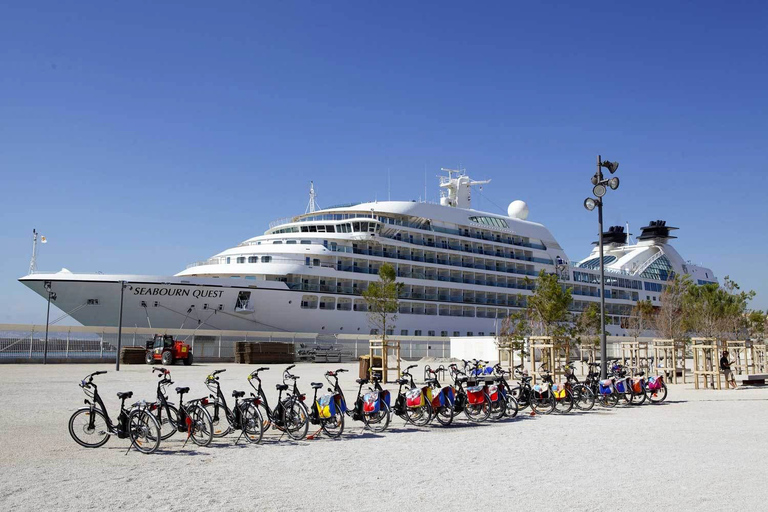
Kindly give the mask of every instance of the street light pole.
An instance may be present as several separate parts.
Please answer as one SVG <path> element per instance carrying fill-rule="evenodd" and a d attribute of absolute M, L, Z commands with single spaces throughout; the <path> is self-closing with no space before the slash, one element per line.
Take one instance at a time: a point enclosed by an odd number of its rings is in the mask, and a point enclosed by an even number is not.
<path fill-rule="evenodd" d="M 45 282 L 45 287 L 47 291 L 48 298 L 47 305 L 46 328 L 45 334 L 44 349 L 44 353 L 43 364 L 47 364 L 48 342 L 49 327 L 50 309 L 50 305 L 52 297 L 51 286 L 51 282 Z"/>
<path fill-rule="evenodd" d="M 604 261 L 603 230 L 603 197 L 598 203 L 599 239 L 598 238 L 599 251 L 600 287 L 600 344 L 601 366 L 601 379 L 607 379 L 607 342 L 605 332 L 605 284 Z M 601 155 L 597 156 L 597 173 L 599 182 L 603 180 L 601 169 Z"/>
<path fill-rule="evenodd" d="M 121 344 L 122 326 L 123 308 L 123 304 L 124 290 L 126 285 L 124 281 L 119 281 L 120 287 L 120 297 L 119 310 L 118 331 L 117 350 L 116 359 L 116 371 L 120 371 L 120 358 Z"/>
<path fill-rule="evenodd" d="M 602 167 L 607 168 L 611 174 L 615 173 L 619 166 L 618 162 L 602 161 L 600 154 L 597 157 L 597 171 L 591 180 L 594 187 L 592 192 L 596 197 L 588 197 L 584 202 L 584 206 L 588 211 L 592 211 L 596 206 L 598 210 L 599 232 L 598 236 L 599 256 L 600 286 L 600 344 L 601 366 L 601 379 L 607 378 L 607 343 L 605 331 L 605 275 L 604 256 L 603 233 L 603 199 L 608 189 L 616 190 L 619 186 L 619 177 L 613 177 L 605 180 L 602 173 Z"/>

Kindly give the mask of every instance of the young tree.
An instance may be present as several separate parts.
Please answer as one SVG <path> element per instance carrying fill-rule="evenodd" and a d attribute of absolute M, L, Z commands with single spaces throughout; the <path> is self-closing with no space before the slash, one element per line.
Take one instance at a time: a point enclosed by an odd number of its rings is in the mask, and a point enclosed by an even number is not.
<path fill-rule="evenodd" d="M 631 311 L 627 321 L 626 332 L 636 340 L 646 330 L 651 328 L 651 324 L 655 311 L 651 301 L 645 300 L 643 301 L 638 301 Z"/>
<path fill-rule="evenodd" d="M 683 339 L 689 326 L 686 315 L 690 310 L 690 297 L 689 290 L 692 285 L 689 277 L 677 275 L 669 280 L 660 298 L 660 305 L 652 318 L 652 324 L 659 336 L 665 339 L 679 340 Z"/>
<path fill-rule="evenodd" d="M 753 310 L 748 313 L 747 316 L 748 331 L 750 339 L 754 341 L 762 341 L 765 337 L 767 319 L 766 314 L 759 310 Z"/>
<path fill-rule="evenodd" d="M 570 316 L 569 310 L 572 302 L 572 289 L 561 286 L 557 274 L 549 274 L 542 270 L 538 275 L 534 292 L 527 300 L 527 310 L 532 332 L 538 335 L 549 336 L 562 335 L 566 333 Z"/>
<path fill-rule="evenodd" d="M 569 311 L 572 303 L 572 289 L 563 286 L 559 281 L 558 275 L 547 273 L 542 269 L 537 278 L 534 293 L 527 299 L 527 314 L 532 333 L 552 337 L 556 350 L 564 352 L 567 359 L 570 354 L 571 337 L 573 333 L 571 322 L 572 317 Z"/>
<path fill-rule="evenodd" d="M 530 335 L 530 328 L 524 311 L 518 311 L 505 318 L 502 322 L 501 329 L 498 338 L 498 345 L 508 347 L 514 351 L 519 351 L 521 360 L 523 360 L 525 355 L 525 338 Z"/>
<path fill-rule="evenodd" d="M 581 342 L 586 344 L 591 347 L 595 347 L 599 346 L 600 340 L 600 330 L 601 326 L 600 315 L 600 308 L 599 303 L 591 302 L 581 313 L 576 320 L 575 325 Z"/>
<path fill-rule="evenodd" d="M 747 292 L 739 291 L 740 287 L 726 275 L 722 286 L 714 283 L 696 286 L 689 286 L 687 292 L 688 316 L 693 331 L 704 337 L 721 339 L 732 338 L 738 338 L 744 331 L 746 327 L 746 313 L 748 302 L 755 296 L 753 291 Z"/>
<path fill-rule="evenodd" d="M 387 331 L 394 328 L 394 324 L 397 318 L 398 308 L 399 302 L 398 298 L 403 285 L 404 284 L 396 282 L 396 272 L 393 266 L 387 263 L 383 263 L 379 270 L 379 280 L 370 283 L 368 287 L 362 294 L 368 306 L 368 315 L 369 323 L 381 334 L 382 339 L 386 341 Z"/>

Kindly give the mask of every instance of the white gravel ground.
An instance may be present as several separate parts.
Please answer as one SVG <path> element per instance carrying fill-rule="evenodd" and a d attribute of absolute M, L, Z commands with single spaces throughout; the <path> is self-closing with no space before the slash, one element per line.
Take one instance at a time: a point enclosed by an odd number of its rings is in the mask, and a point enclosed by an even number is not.
<path fill-rule="evenodd" d="M 477 426 L 461 421 L 451 428 L 406 426 L 396 417 L 385 434 L 369 434 L 350 421 L 342 439 L 291 442 L 271 436 L 261 446 L 233 445 L 234 437 L 214 441 L 209 448 L 183 447 L 181 436 L 163 443 L 159 452 L 148 456 L 126 450 L 129 441 L 113 439 L 100 449 L 82 449 L 69 436 L 66 425 L 72 412 L 82 405 L 84 396 L 77 384 L 86 374 L 104 368 L 110 373 L 97 377 L 100 390 L 113 417 L 117 414 L 116 391 L 134 390 L 134 398 L 154 398 L 155 380 L 146 366 L 124 366 L 118 374 L 108 365 L 2 365 L 4 388 L 0 396 L 0 510 L 194 510 L 434 510 L 637 510 L 768 510 L 765 476 L 768 465 L 768 389 L 741 389 L 734 391 L 694 391 L 690 385 L 671 386 L 666 404 L 536 417 L 525 414 L 514 420 Z M 230 364 L 171 368 L 176 385 L 191 386 L 190 398 L 207 394 L 202 380 L 213 368 L 227 368 L 220 381 L 228 397 L 232 389 L 248 389 L 245 378 L 252 367 Z M 302 390 L 311 396 L 309 384 L 334 366 L 350 368 L 343 380 L 350 402 L 355 392 L 356 365 L 302 365 L 295 369 Z M 264 374 L 269 398 L 276 396 L 274 388 L 284 366 L 272 365 L 272 370 Z"/>

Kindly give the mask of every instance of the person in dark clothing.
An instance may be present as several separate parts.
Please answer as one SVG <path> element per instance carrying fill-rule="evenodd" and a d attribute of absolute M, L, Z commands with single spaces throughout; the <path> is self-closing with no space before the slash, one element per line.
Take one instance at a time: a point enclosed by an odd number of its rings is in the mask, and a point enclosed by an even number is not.
<path fill-rule="evenodd" d="M 720 360 L 720 368 L 723 373 L 725 377 L 726 383 L 735 389 L 737 386 L 734 378 L 733 373 L 730 367 L 731 363 L 728 358 L 729 352 L 726 350 L 722 352 L 722 356 Z"/>

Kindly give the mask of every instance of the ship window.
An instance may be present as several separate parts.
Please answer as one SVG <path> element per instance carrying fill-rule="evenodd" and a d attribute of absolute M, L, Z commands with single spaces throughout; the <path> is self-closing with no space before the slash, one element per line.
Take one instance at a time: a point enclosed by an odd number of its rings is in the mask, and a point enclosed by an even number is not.
<path fill-rule="evenodd" d="M 281 244 L 284 242 L 277 240 L 276 240 L 271 243 L 275 244 Z"/>
<path fill-rule="evenodd" d="M 267 263 L 271 262 L 272 257 L 270 256 L 262 256 L 261 258 L 261 262 L 263 263 Z"/>
<path fill-rule="evenodd" d="M 257 257 L 259 256 L 251 256 L 249 257 L 248 258 L 248 263 L 257 263 L 259 258 Z"/>
<path fill-rule="evenodd" d="M 231 264 L 230 257 L 226 257 L 226 264 L 230 264 L 230 262 Z"/>
<path fill-rule="evenodd" d="M 387 335 L 393 335 L 393 330 L 391 329 L 387 329 L 386 332 Z"/>
<path fill-rule="evenodd" d="M 289 240 L 285 242 L 287 243 L 285 244 L 296 244 L 296 240 Z"/>
<path fill-rule="evenodd" d="M 334 233 L 335 231 L 335 227 L 332 225 L 327 225 L 325 226 L 326 232 L 330 233 Z"/>
<path fill-rule="evenodd" d="M 311 244 L 311 240 L 302 240 L 301 239 L 300 244 Z"/>
<path fill-rule="evenodd" d="M 301 226 L 301 232 L 309 232 L 309 230 L 308 226 Z"/>
<path fill-rule="evenodd" d="M 371 329 L 370 332 L 371 335 L 378 335 L 379 333 L 378 329 Z"/>
<path fill-rule="evenodd" d="M 400 335 L 402 336 L 406 336 L 408 335 L 408 331 L 407 329 L 403 329 L 400 331 Z"/>
<path fill-rule="evenodd" d="M 443 337 L 447 337 L 448 335 L 448 331 L 441 331 L 441 336 Z"/>
<path fill-rule="evenodd" d="M 428 336 L 435 336 L 435 331 L 433 330 L 429 330 L 428 332 Z"/>
<path fill-rule="evenodd" d="M 420 330 L 415 330 L 414 332 L 414 336 L 422 336 L 422 331 Z"/>
<path fill-rule="evenodd" d="M 237 263 L 245 263 L 246 259 L 245 257 L 237 257 Z"/>
<path fill-rule="evenodd" d="M 458 337 L 460 336 L 460 332 L 458 331 L 453 331 L 453 335 L 454 337 Z"/>

